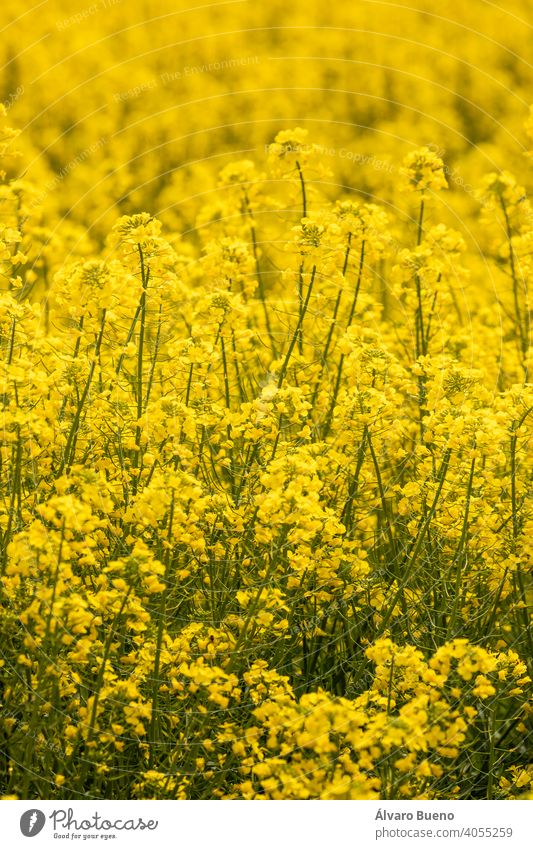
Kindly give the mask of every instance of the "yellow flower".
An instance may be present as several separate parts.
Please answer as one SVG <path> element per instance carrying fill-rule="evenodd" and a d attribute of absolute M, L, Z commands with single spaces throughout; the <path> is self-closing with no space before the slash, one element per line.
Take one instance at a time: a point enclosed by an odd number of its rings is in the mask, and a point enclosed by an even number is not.
<path fill-rule="evenodd" d="M 442 160 L 437 156 L 433 150 L 428 147 L 422 147 L 412 152 L 405 157 L 401 171 L 407 182 L 408 188 L 412 191 L 418 191 L 422 192 L 429 191 L 434 192 L 448 187 Z"/>

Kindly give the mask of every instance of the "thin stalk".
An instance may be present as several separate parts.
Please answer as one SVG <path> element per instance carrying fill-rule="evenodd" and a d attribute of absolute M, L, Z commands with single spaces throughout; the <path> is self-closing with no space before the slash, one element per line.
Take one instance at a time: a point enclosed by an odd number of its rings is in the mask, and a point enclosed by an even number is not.
<path fill-rule="evenodd" d="M 149 737 L 150 748 L 149 755 L 149 769 L 153 767 L 155 755 L 155 748 L 158 735 L 158 712 L 159 680 L 161 656 L 161 652 L 166 615 L 167 586 L 161 593 L 160 601 L 158 629 L 154 661 L 152 699 L 152 704 Z M 174 515 L 175 493 L 173 489 L 169 513 L 169 520 L 167 540 L 171 544 Z M 165 564 L 165 574 L 163 579 L 166 584 L 166 581 L 171 557 L 170 548 L 166 551 Z"/>
<path fill-rule="evenodd" d="M 505 221 L 507 238 L 509 249 L 509 257 L 513 287 L 513 298 L 516 320 L 518 328 L 522 357 L 525 359 L 528 351 L 530 330 L 529 327 L 529 313 L 526 305 L 525 316 L 525 325 L 523 322 L 519 299 L 519 284 L 514 251 L 512 240 L 512 229 L 506 205 L 503 197 L 500 197 L 500 202 Z M 525 380 L 527 381 L 527 368 Z"/>
<path fill-rule="evenodd" d="M 99 356 L 102 343 L 106 317 L 106 310 L 104 309 L 102 313 L 102 318 L 99 333 L 96 341 L 94 355 L 83 391 L 79 399 L 74 417 L 67 439 L 64 454 L 58 472 L 58 476 L 61 476 L 65 470 L 69 470 L 73 460 L 82 412 L 86 402 Z"/>
<path fill-rule="evenodd" d="M 421 527 L 415 541 L 414 547 L 411 552 L 404 573 L 404 577 L 398 587 L 386 611 L 376 636 L 381 635 L 386 629 L 396 606 L 398 602 L 403 596 L 403 590 L 411 578 L 419 555 L 423 540 L 433 518 L 435 514 L 437 506 L 447 473 L 451 455 L 451 449 L 446 449 L 439 472 L 438 478 L 439 482 L 430 510 Z"/>
<path fill-rule="evenodd" d="M 457 565 L 456 576 L 453 591 L 453 608 L 447 624 L 447 638 L 451 637 L 454 631 L 457 613 L 459 607 L 460 591 L 463 577 L 462 573 L 465 556 L 465 552 L 469 526 L 469 519 L 472 493 L 476 461 L 476 457 L 472 458 L 466 496 L 465 508 L 463 521 L 461 535 L 454 558 L 449 571 L 451 571 Z"/>
<path fill-rule="evenodd" d="M 142 247 L 138 243 L 138 248 L 141 270 L 142 289 L 139 304 L 140 325 L 137 355 L 136 396 L 137 400 L 135 438 L 135 447 L 132 462 L 132 468 L 138 470 L 139 466 L 141 451 L 140 441 L 141 439 L 141 420 L 143 413 L 144 406 L 143 399 L 143 374 L 144 354 L 146 323 L 146 303 L 150 269 L 146 267 Z M 132 483 L 133 494 L 135 494 L 139 485 L 140 475 L 140 470 L 139 473 Z"/>
<path fill-rule="evenodd" d="M 19 513 L 20 511 L 20 496 L 21 476 L 22 454 L 22 442 L 21 438 L 20 425 L 17 423 L 16 428 L 17 436 L 15 452 L 14 472 L 10 495 L 10 502 L 7 521 L 7 527 L 2 542 L 2 565 L 1 574 L 3 575 L 6 569 L 8 556 L 7 551 L 13 529 L 16 499 L 19 498 Z"/>
<path fill-rule="evenodd" d="M 112 621 L 104 647 L 101 665 L 100 665 L 94 690 L 94 697 L 88 727 L 87 738 L 87 742 L 91 741 L 93 737 L 100 695 L 105 673 L 105 669 L 110 652 L 113 639 L 115 635 L 115 626 L 123 612 L 126 606 L 128 600 L 132 592 L 132 586 L 130 586 L 125 594 L 120 606 Z"/>
<path fill-rule="evenodd" d="M 160 304 L 159 309 L 157 330 L 154 345 L 154 351 L 152 359 L 146 394 L 144 401 L 145 409 L 148 404 L 150 397 L 155 374 L 155 369 L 157 362 L 159 351 L 162 320 L 161 316 L 162 310 L 162 304 Z"/>
<path fill-rule="evenodd" d="M 300 182 L 301 187 L 302 203 L 302 217 L 305 218 L 307 217 L 307 203 L 306 186 L 302 168 L 301 167 L 299 161 L 296 161 L 296 166 L 298 171 Z"/>
<path fill-rule="evenodd" d="M 250 218 L 250 227 L 253 253 L 255 262 L 259 293 L 262 304 L 266 327 L 270 342 L 274 359 L 277 358 L 277 352 L 271 325 L 269 312 L 267 304 L 263 277 L 260 265 L 255 222 L 255 218 L 253 214 L 248 196 L 246 191 L 244 191 L 244 196 L 246 211 Z"/>
<path fill-rule="evenodd" d="M 495 705 L 492 705 L 490 709 L 489 722 L 488 726 L 489 748 L 487 775 L 487 799 L 493 799 L 494 774 L 495 750 L 496 728 L 496 712 Z"/>
<path fill-rule="evenodd" d="M 330 326 L 321 360 L 321 367 L 319 376 L 318 376 L 312 393 L 310 415 L 315 405 L 320 385 L 326 364 L 337 321 L 338 314 L 342 298 L 343 290 L 340 288 L 337 296 Z M 351 246 L 352 234 L 350 231 L 347 242 L 342 272 L 342 278 L 346 277 Z"/>
<path fill-rule="evenodd" d="M 341 353 L 339 360 L 334 388 L 331 401 L 324 426 L 323 436 L 324 440 L 328 436 L 331 426 L 334 410 L 341 384 L 345 355 Z M 365 261 L 365 239 L 362 239 L 359 261 L 358 274 L 351 306 L 346 326 L 347 331 L 350 327 L 354 316 L 361 284 Z"/>

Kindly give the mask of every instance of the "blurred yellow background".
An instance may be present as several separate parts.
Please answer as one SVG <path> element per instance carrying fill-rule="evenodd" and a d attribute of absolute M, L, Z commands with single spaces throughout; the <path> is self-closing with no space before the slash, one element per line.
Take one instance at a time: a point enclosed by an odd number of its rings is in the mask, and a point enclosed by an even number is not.
<path fill-rule="evenodd" d="M 451 169 L 460 160 L 457 180 L 450 186 L 459 195 L 483 173 L 502 167 L 515 171 L 524 168 L 524 124 L 532 94 L 532 67 L 528 61 L 530 37 L 529 0 L 509 0 L 503 8 L 483 0 L 445 5 L 435 0 L 389 2 L 358 0 L 351 4 L 274 0 L 264 5 L 241 0 L 213 3 L 167 0 L 94 0 L 52 0 L 24 9 L 18 0 L 7 0 L 2 7 L 2 79 L 0 96 L 19 130 L 31 179 L 51 186 L 58 174 L 62 191 L 50 191 L 46 203 L 90 226 L 93 233 L 106 233 L 118 214 L 148 209 L 173 226 L 190 223 L 197 197 L 214 185 L 212 176 L 234 157 L 261 158 L 263 148 L 281 127 L 305 126 L 311 140 L 337 152 L 330 165 L 338 183 L 371 195 L 378 185 L 380 197 L 394 181 L 393 167 L 414 146 L 433 144 Z"/>

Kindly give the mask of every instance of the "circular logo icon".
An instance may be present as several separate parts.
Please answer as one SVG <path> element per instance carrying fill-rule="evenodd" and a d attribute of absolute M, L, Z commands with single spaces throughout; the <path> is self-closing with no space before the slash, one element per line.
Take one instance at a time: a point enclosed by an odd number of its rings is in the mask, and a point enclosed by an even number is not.
<path fill-rule="evenodd" d="M 23 835 L 27 837 L 33 837 L 40 833 L 44 826 L 46 821 L 45 813 L 37 809 L 30 809 L 23 813 L 20 819 L 20 829 Z"/>

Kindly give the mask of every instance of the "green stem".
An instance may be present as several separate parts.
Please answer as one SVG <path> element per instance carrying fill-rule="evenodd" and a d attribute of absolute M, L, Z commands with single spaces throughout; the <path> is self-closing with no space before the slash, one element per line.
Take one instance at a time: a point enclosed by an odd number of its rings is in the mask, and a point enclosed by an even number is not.
<path fill-rule="evenodd" d="M 302 201 L 302 217 L 305 218 L 307 217 L 307 203 L 306 188 L 305 181 L 302 169 L 299 162 L 296 160 L 296 165 L 299 175 L 300 183 L 301 187 Z"/>
<path fill-rule="evenodd" d="M 291 356 L 302 327 L 304 318 L 308 308 L 316 274 L 316 266 L 313 266 L 311 277 L 302 311 L 299 316 L 298 322 L 290 343 L 289 348 L 285 357 L 280 373 L 278 381 L 278 388 L 281 388 L 284 381 Z"/>
<path fill-rule="evenodd" d="M 86 402 L 100 353 L 103 338 L 106 316 L 106 311 L 104 308 L 100 328 L 95 347 L 94 356 L 90 366 L 89 373 L 82 394 L 79 399 L 74 417 L 67 439 L 64 454 L 58 470 L 58 476 L 62 475 L 64 471 L 68 472 L 73 461 L 82 412 Z"/>
<path fill-rule="evenodd" d="M 139 468 L 141 449 L 140 443 L 142 431 L 140 422 L 143 414 L 143 367 L 146 325 L 146 306 L 147 292 L 150 270 L 146 267 L 142 247 L 139 243 L 138 248 L 141 269 L 142 289 L 139 303 L 140 325 L 139 337 L 137 353 L 137 373 L 136 378 L 137 418 L 135 432 L 135 443 L 136 447 L 134 451 L 132 466 L 135 470 Z M 133 482 L 133 492 L 136 493 L 139 482 L 140 474 Z"/>

